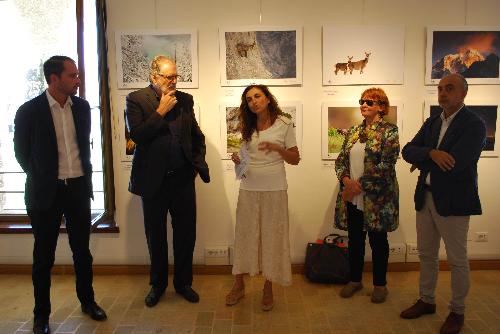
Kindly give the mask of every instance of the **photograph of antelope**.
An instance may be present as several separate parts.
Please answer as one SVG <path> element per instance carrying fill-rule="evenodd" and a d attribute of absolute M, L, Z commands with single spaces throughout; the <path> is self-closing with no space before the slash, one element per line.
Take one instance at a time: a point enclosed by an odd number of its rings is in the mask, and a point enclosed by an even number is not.
<path fill-rule="evenodd" d="M 238 101 L 233 103 L 220 104 L 221 135 L 222 151 L 222 159 L 230 159 L 232 153 L 240 150 L 242 142 L 242 138 L 238 128 L 238 119 L 239 105 Z M 283 111 L 283 115 L 288 118 L 293 122 L 295 130 L 298 149 L 301 150 L 302 134 L 302 104 L 297 101 L 284 101 L 279 103 L 280 107 Z"/>
<path fill-rule="evenodd" d="M 323 85 L 357 85 L 380 84 L 404 84 L 404 36 L 405 32 L 403 26 L 350 26 L 324 25 L 323 30 Z"/>
<path fill-rule="evenodd" d="M 154 57 L 161 54 L 169 57 L 175 60 L 179 77 L 177 85 L 178 88 L 198 88 L 198 83 L 197 34 L 195 30 L 158 30 L 144 31 L 116 31 L 115 36 L 117 67 L 117 80 L 119 89 L 126 89 L 143 88 L 149 84 L 149 66 Z"/>
<path fill-rule="evenodd" d="M 322 105 L 322 160 L 329 160 L 336 159 L 341 149 L 347 131 L 351 126 L 362 123 L 363 118 L 360 112 L 359 104 L 346 102 L 324 102 Z M 400 137 L 402 132 L 402 105 L 400 101 L 390 101 L 389 113 L 383 117 L 385 121 L 398 125 Z"/>
<path fill-rule="evenodd" d="M 335 75 L 337 75 L 338 71 L 343 71 L 343 74 L 346 75 L 348 70 L 352 63 L 351 61 L 353 57 L 354 56 L 348 56 L 348 62 L 346 63 L 336 63 L 335 66 Z"/>
<path fill-rule="evenodd" d="M 257 83 L 271 85 L 293 85 L 300 84 L 302 79 L 302 29 L 294 27 L 241 27 L 234 29 L 219 29 L 221 68 L 221 86 L 245 86 L 252 83 Z"/>
<path fill-rule="evenodd" d="M 360 74 L 362 74 L 364 69 L 366 66 L 368 62 L 369 57 L 371 54 L 372 53 L 365 52 L 365 58 L 354 62 L 349 62 L 348 64 L 349 72 L 352 76 L 353 71 L 356 70 L 360 72 Z"/>
<path fill-rule="evenodd" d="M 469 84 L 500 84 L 500 27 L 461 27 L 427 27 L 427 34 L 426 67 L 426 84 L 437 84 L 441 78 L 450 73 L 458 73 L 464 76 L 467 80 Z"/>

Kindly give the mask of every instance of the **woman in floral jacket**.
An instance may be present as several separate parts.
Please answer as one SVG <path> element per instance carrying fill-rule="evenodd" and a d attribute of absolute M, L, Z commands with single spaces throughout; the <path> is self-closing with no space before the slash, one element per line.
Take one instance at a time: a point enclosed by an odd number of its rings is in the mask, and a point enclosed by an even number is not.
<path fill-rule="evenodd" d="M 399 213 L 399 191 L 396 177 L 395 166 L 400 150 L 397 126 L 387 122 L 381 118 L 389 112 L 389 101 L 384 91 L 379 88 L 371 88 L 364 91 L 359 101 L 361 114 L 364 118 L 363 122 L 350 128 L 347 133 L 340 153 L 335 164 L 336 173 L 340 182 L 340 190 L 336 201 L 335 218 L 335 226 L 340 229 L 348 231 L 349 243 L 349 257 L 351 276 L 351 280 L 340 292 L 341 297 L 348 298 L 358 291 L 362 289 L 362 276 L 364 260 L 366 234 L 368 233 L 370 245 L 372 249 L 373 277 L 374 288 L 370 300 L 375 303 L 381 303 L 385 301 L 388 293 L 386 286 L 386 276 L 389 251 L 387 232 L 393 231 L 398 227 Z"/>

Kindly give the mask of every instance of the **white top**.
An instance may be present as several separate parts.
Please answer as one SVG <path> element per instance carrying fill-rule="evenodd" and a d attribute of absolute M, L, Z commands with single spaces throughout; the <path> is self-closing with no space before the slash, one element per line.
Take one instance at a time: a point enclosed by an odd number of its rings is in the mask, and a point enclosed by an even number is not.
<path fill-rule="evenodd" d="M 351 147 L 349 159 L 350 165 L 350 179 L 358 181 L 361 176 L 363 175 L 364 171 L 364 165 L 365 151 L 366 143 L 360 143 L 359 140 Z M 363 198 L 364 192 L 354 196 L 351 202 L 356 206 L 358 210 L 363 211 L 364 207 L 363 203 Z"/>
<path fill-rule="evenodd" d="M 287 149 L 297 146 L 293 122 L 289 119 L 283 116 L 279 116 L 271 127 L 258 133 L 255 131 L 250 142 L 246 144 L 250 159 L 249 168 L 241 182 L 239 189 L 253 191 L 272 191 L 287 190 L 287 185 L 284 161 L 280 154 L 274 151 L 266 154 L 266 151 L 257 150 L 260 142 L 269 142 L 278 144 L 284 148 Z"/>
<path fill-rule="evenodd" d="M 74 121 L 71 107 L 73 103 L 70 97 L 68 97 L 63 107 L 53 98 L 46 89 L 46 93 L 51 111 L 54 126 L 55 130 L 58 150 L 58 179 L 62 179 L 79 177 L 84 175 L 81 163 L 80 154 L 78 146 Z"/>
<path fill-rule="evenodd" d="M 436 148 L 439 148 L 439 146 L 448 128 L 455 117 L 463 108 L 464 106 L 463 104 L 462 107 L 456 112 L 452 115 L 447 118 L 446 117 L 444 112 L 445 111 L 441 112 L 440 117 L 442 121 L 442 126 L 441 124 L 440 132 L 437 145 Z M 430 186 L 430 173 L 428 173 L 426 177 L 426 184 Z"/>

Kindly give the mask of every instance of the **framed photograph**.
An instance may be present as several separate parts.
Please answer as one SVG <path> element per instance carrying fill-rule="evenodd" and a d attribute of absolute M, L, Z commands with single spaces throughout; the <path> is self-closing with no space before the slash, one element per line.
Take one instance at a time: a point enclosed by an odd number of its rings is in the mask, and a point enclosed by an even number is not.
<path fill-rule="evenodd" d="M 126 101 L 126 97 L 131 91 L 126 92 L 122 91 L 118 96 L 118 108 L 116 111 L 116 117 L 117 123 L 116 128 L 118 131 L 118 136 L 120 152 L 120 158 L 122 162 L 131 162 L 132 160 L 135 147 L 135 144 L 130 138 L 129 132 L 127 128 L 125 119 Z"/>
<path fill-rule="evenodd" d="M 323 85 L 357 85 L 380 84 L 404 84 L 404 43 L 405 31 L 403 26 L 348 26 L 326 25 L 323 29 Z"/>
<path fill-rule="evenodd" d="M 297 27 L 281 27 L 252 26 L 248 27 L 228 28 L 219 28 L 221 75 L 221 86 L 246 86 L 253 83 L 271 85 L 298 85 L 302 83 L 302 29 Z"/>
<path fill-rule="evenodd" d="M 349 128 L 362 122 L 363 118 L 360 112 L 360 107 L 358 103 L 353 101 L 346 101 L 342 102 L 324 102 L 322 105 L 322 129 L 321 133 L 322 139 L 322 160 L 331 160 L 336 159 L 342 147 L 346 133 Z M 388 114 L 384 116 L 385 120 L 398 126 L 399 135 L 401 139 L 403 128 L 403 106 L 401 101 L 391 101 L 391 105 Z"/>
<path fill-rule="evenodd" d="M 126 125 L 125 115 L 126 105 L 126 96 L 131 92 L 122 92 L 124 93 L 119 95 L 119 108 L 117 111 L 118 114 L 116 119 L 118 120 L 117 125 L 117 129 L 119 129 L 119 136 L 120 158 L 122 162 L 130 162 L 132 161 L 135 148 L 135 144 L 131 138 L 128 129 Z M 193 107 L 196 119 L 199 125 L 200 123 L 200 109 L 199 105 L 195 103 Z"/>
<path fill-rule="evenodd" d="M 197 35 L 195 30 L 156 30 L 152 31 L 117 31 L 115 35 L 118 89 L 129 89 L 142 88 L 149 85 L 149 70 L 151 61 L 158 55 L 164 55 L 170 58 L 176 62 L 179 77 L 177 85 L 178 88 L 198 88 L 198 82 Z"/>
<path fill-rule="evenodd" d="M 427 27 L 427 34 L 426 65 L 425 84 L 438 84 L 440 79 L 446 75 L 452 73 L 458 73 L 464 76 L 467 80 L 469 84 L 500 84 L 500 65 L 499 61 L 500 53 L 500 26 L 492 27 L 482 27 L 461 26 L 457 27 Z"/>
<path fill-rule="evenodd" d="M 481 154 L 481 157 L 498 157 L 500 151 L 496 142 L 496 130 L 500 128 L 500 123 L 498 113 L 500 101 L 494 101 L 491 100 L 487 101 L 467 101 L 466 106 L 470 111 L 475 112 L 478 116 L 482 118 L 486 126 L 486 143 Z M 442 110 L 437 101 L 425 101 L 424 116 L 424 121 L 432 115 L 439 114 L 443 111 Z"/>
<path fill-rule="evenodd" d="M 222 159 L 230 159 L 232 153 L 240 151 L 242 140 L 241 134 L 238 129 L 239 102 L 228 102 L 220 105 L 221 135 L 221 151 Z M 302 137 L 302 104 L 298 101 L 285 101 L 278 104 L 286 117 L 290 118 L 293 122 L 295 129 L 297 144 L 299 151 L 301 151 Z"/>

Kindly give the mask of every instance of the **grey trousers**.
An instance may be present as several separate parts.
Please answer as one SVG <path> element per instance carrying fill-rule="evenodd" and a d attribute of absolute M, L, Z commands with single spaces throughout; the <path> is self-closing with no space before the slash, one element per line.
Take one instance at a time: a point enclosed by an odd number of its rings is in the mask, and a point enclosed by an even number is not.
<path fill-rule="evenodd" d="M 450 312 L 461 314 L 465 313 L 465 299 L 469 289 L 470 284 L 469 279 L 469 263 L 467 257 L 467 237 L 468 233 L 470 216 L 451 216 L 445 217 L 438 214 L 436 210 L 431 192 L 426 192 L 426 195 L 424 207 L 416 213 L 417 246 L 419 251 L 420 265 L 420 296 L 421 300 L 427 303 L 435 304 L 435 292 L 438 276 L 439 267 L 438 254 L 440 246 L 440 238 L 444 241 L 448 262 L 451 268 L 451 280 L 452 298 L 449 305 Z"/>

